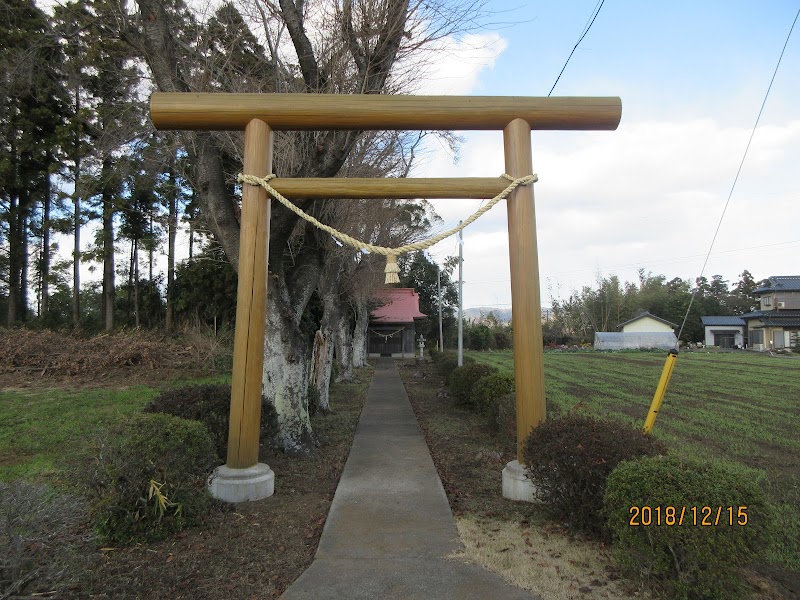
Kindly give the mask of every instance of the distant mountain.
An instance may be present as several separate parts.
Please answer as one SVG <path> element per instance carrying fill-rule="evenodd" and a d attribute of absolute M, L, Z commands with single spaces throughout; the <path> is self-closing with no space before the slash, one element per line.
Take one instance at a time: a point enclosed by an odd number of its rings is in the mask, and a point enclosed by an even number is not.
<path fill-rule="evenodd" d="M 464 309 L 464 319 L 479 320 L 487 316 L 491 311 L 500 323 L 511 323 L 512 316 L 512 312 L 511 308 L 477 307 Z M 551 316 L 551 307 L 541 307 L 542 313 L 543 321 L 548 321 Z"/>
<path fill-rule="evenodd" d="M 464 319 L 479 320 L 492 312 L 499 322 L 509 322 L 510 324 L 512 313 L 511 308 L 476 307 L 464 309 Z"/>

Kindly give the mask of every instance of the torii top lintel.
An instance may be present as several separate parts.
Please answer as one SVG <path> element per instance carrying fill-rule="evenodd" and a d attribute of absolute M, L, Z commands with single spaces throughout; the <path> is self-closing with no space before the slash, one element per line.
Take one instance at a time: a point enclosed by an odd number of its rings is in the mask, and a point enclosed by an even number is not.
<path fill-rule="evenodd" d="M 523 119 L 535 130 L 615 130 L 621 119 L 621 101 L 619 97 L 522 97 L 500 96 L 424 96 L 312 94 L 153 93 L 150 103 L 151 118 L 156 128 L 162 130 L 243 130 L 252 119 L 262 120 L 276 130 L 502 130 L 514 119 Z"/>

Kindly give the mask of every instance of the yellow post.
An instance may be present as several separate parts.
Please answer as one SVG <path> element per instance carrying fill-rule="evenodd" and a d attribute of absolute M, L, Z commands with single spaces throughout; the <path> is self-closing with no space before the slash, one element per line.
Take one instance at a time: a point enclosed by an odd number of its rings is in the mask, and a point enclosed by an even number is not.
<path fill-rule="evenodd" d="M 518 187 L 507 200 L 512 300 L 512 316 L 517 422 L 517 461 L 524 466 L 523 449 L 525 441 L 531 430 L 546 418 L 540 292 L 536 227 L 533 189 L 531 185 Z M 516 178 L 532 174 L 531 127 L 524 119 L 515 119 L 504 128 L 505 167 L 508 174 Z"/>
<path fill-rule="evenodd" d="M 651 404 L 649 412 L 643 427 L 643 433 L 649 434 L 654 426 L 655 420 L 664 398 L 671 376 L 678 353 L 675 349 L 670 350 L 663 368 L 661 376 Z"/>
<path fill-rule="evenodd" d="M 266 307 L 268 250 L 269 244 L 270 199 L 265 189 L 259 186 L 244 185 L 242 195 L 240 247 L 238 278 L 236 323 L 234 345 L 231 400 L 227 466 L 233 469 L 251 468 L 258 463 Z M 243 171 L 263 177 L 272 171 L 273 131 L 264 121 L 254 119 L 246 126 Z"/>

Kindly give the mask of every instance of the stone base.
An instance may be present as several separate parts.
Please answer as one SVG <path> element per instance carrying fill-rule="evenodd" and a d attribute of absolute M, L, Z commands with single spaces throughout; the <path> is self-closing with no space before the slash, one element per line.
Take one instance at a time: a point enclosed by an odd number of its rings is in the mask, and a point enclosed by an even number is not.
<path fill-rule="evenodd" d="M 223 465 L 217 468 L 208 479 L 208 490 L 214 498 L 227 502 L 233 503 L 260 500 L 274 494 L 274 473 L 265 463 L 259 463 L 252 467 L 240 469 L 234 469 Z"/>
<path fill-rule="evenodd" d="M 502 491 L 503 497 L 516 501 L 537 502 L 536 495 L 536 488 L 527 477 L 523 466 L 516 460 L 508 463 L 502 472 Z"/>

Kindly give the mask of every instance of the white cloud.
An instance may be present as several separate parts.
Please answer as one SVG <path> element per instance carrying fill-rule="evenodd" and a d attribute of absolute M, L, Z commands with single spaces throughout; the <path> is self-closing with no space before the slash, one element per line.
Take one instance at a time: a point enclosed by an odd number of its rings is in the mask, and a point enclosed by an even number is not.
<path fill-rule="evenodd" d="M 541 178 L 535 186 L 540 268 L 544 304 L 549 304 L 548 282 L 564 294 L 594 282 L 596 274 L 617 274 L 624 280 L 635 281 L 638 267 L 671 277 L 694 278 L 699 274 L 751 131 L 746 128 L 723 127 L 710 118 L 681 121 L 624 123 L 617 132 L 535 132 L 533 136 L 534 170 Z M 796 273 L 800 233 L 794 220 L 800 189 L 795 173 L 800 160 L 800 120 L 758 128 L 704 275 L 720 274 L 733 281 L 744 268 L 758 277 Z M 509 304 L 506 210 L 502 203 L 465 231 L 465 306 Z M 433 156 L 417 176 L 487 176 L 499 174 L 503 164 L 501 132 L 468 133 L 460 165 L 450 165 L 446 156 Z M 449 200 L 434 203 L 448 228 L 469 215 L 481 202 Z M 431 250 L 436 258 L 454 254 L 454 243 L 446 241 Z"/>
<path fill-rule="evenodd" d="M 493 67 L 497 59 L 508 46 L 506 40 L 496 33 L 466 34 L 459 38 L 448 36 L 431 44 L 428 49 L 428 59 L 420 64 L 418 55 L 413 57 L 414 65 L 406 70 L 406 65 L 400 65 L 400 71 L 409 73 L 414 79 L 411 85 L 416 95 L 467 95 L 475 92 L 480 83 L 479 78 L 484 69 Z"/>

